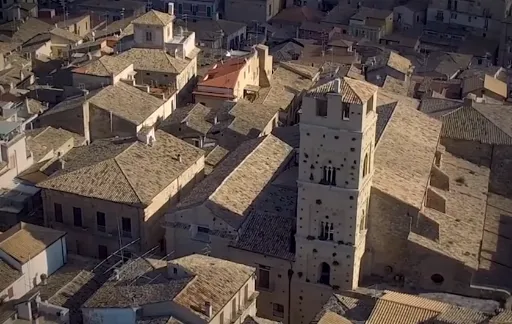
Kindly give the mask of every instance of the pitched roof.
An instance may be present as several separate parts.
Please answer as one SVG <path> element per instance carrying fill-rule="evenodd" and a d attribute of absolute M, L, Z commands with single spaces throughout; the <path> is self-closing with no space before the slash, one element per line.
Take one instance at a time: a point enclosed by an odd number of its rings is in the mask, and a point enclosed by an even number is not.
<path fill-rule="evenodd" d="M 242 144 L 219 164 L 209 176 L 193 189 L 191 193 L 176 206 L 180 209 L 190 208 L 203 203 L 217 215 L 233 227 L 238 228 L 249 212 L 251 206 L 266 185 L 272 180 L 276 173 L 291 156 L 293 148 L 272 135 L 247 141 Z"/>
<path fill-rule="evenodd" d="M 56 230 L 49 228 L 21 222 L 16 225 L 4 233 L 0 234 L 0 250 L 6 253 L 22 264 L 24 264 L 36 256 L 66 234 L 65 232 Z"/>
<path fill-rule="evenodd" d="M 23 43 L 31 39 L 35 36 L 39 34 L 45 33 L 54 28 L 54 26 L 46 23 L 40 20 L 35 18 L 29 17 L 25 22 L 21 23 L 18 21 L 11 21 L 0 25 L 0 31 L 13 32 L 12 40 L 14 41 Z"/>
<path fill-rule="evenodd" d="M 476 141 L 487 144 L 508 145 L 512 145 L 512 128 L 509 123 L 512 122 L 512 107 L 504 105 L 482 104 L 473 102 L 470 106 L 463 106 L 444 115 L 438 118 L 443 122 L 442 132 L 442 136 L 448 138 L 472 141 Z"/>
<path fill-rule="evenodd" d="M 286 22 L 293 23 L 300 23 L 305 21 L 314 22 L 319 22 L 323 18 L 323 14 L 321 11 L 305 6 L 299 7 L 292 7 L 286 8 L 280 11 L 277 15 L 272 18 L 272 21 Z"/>
<path fill-rule="evenodd" d="M 38 162 L 53 150 L 55 151 L 61 148 L 67 143 L 69 143 L 71 148 L 76 145 L 80 145 L 80 136 L 61 128 L 57 129 L 49 126 L 43 129 L 31 130 L 25 132 L 26 136 L 27 148 L 33 153 L 34 161 Z"/>
<path fill-rule="evenodd" d="M 411 61 L 408 59 L 392 51 L 390 51 L 389 56 L 387 61 L 387 65 L 392 68 L 402 73 L 407 74 L 412 65 Z"/>
<path fill-rule="evenodd" d="M 362 104 L 367 102 L 374 94 L 378 89 L 378 87 L 365 81 L 356 80 L 346 77 L 338 78 L 316 86 L 308 91 L 308 95 L 316 97 L 317 96 L 323 96 L 329 93 L 337 93 L 341 95 L 342 102 L 357 104 Z"/>
<path fill-rule="evenodd" d="M 64 39 L 72 42 L 77 43 L 82 40 L 82 37 L 67 30 L 57 27 L 55 27 L 48 32 L 52 35 L 54 35 L 60 37 Z"/>
<path fill-rule="evenodd" d="M 131 63 L 123 59 L 120 59 L 117 57 L 105 55 L 96 60 L 93 60 L 82 66 L 74 69 L 71 71 L 74 73 L 86 74 L 90 75 L 106 77 L 110 77 L 114 76 L 118 74 L 127 68 Z"/>
<path fill-rule="evenodd" d="M 422 206 L 425 189 L 430 175 L 433 158 L 437 148 L 441 129 L 441 123 L 417 110 L 404 101 L 398 101 L 383 131 L 377 132 L 382 134 L 376 146 L 375 153 L 375 172 L 372 186 L 400 200 L 418 208 Z M 402 158 L 406 155 L 407 159 Z"/>
<path fill-rule="evenodd" d="M 341 316 L 333 312 L 327 311 L 329 312 L 325 312 L 325 313 L 318 322 L 318 324 L 351 324 L 352 322 Z"/>
<path fill-rule="evenodd" d="M 22 276 L 22 273 L 16 269 L 12 267 L 7 263 L 4 261 L 0 259 L 0 288 L 2 291 L 9 287 L 10 286 Z"/>
<path fill-rule="evenodd" d="M 118 56 L 134 64 L 134 70 L 150 71 L 175 74 L 179 74 L 187 67 L 190 62 L 188 60 L 175 57 L 169 54 L 164 50 L 160 49 L 132 48 L 127 51 L 120 53 Z"/>
<path fill-rule="evenodd" d="M 351 19 L 360 20 L 364 20 L 368 18 L 381 19 L 385 19 L 389 17 L 389 16 L 393 14 L 393 12 L 388 10 L 373 8 L 365 7 L 361 7 L 357 13 L 350 18 Z"/>
<path fill-rule="evenodd" d="M 169 266 L 177 265 L 194 275 L 194 279 L 174 298 L 174 302 L 190 310 L 203 319 L 206 319 L 205 314 L 196 311 L 198 309 L 203 309 L 206 302 L 210 302 L 212 306 L 214 316 L 224 308 L 231 299 L 249 280 L 255 274 L 255 268 L 233 262 L 202 255 L 196 254 L 169 261 Z"/>
<path fill-rule="evenodd" d="M 156 131 L 156 141 L 150 146 L 132 139 L 122 139 L 100 140 L 96 141 L 90 145 L 74 149 L 64 156 L 65 166 L 63 170 L 58 172 L 45 181 L 38 184 L 41 188 L 65 192 L 87 197 L 106 200 L 125 204 L 149 206 L 153 198 L 169 185 L 186 170 L 203 157 L 203 151 L 177 138 L 162 131 Z M 182 159 L 182 163 L 177 160 L 178 154 Z"/>
<path fill-rule="evenodd" d="M 133 24 L 147 25 L 158 26 L 166 26 L 174 21 L 174 16 L 169 15 L 169 14 L 154 10 L 151 10 L 137 18 L 132 21 Z"/>
<path fill-rule="evenodd" d="M 203 79 L 198 82 L 198 86 L 202 86 L 211 87 L 233 89 L 236 85 L 240 71 L 245 67 L 247 61 L 245 57 L 238 57 L 234 58 L 231 58 L 219 64 L 215 64 L 205 75 Z"/>
<path fill-rule="evenodd" d="M 216 20 L 212 19 L 203 19 L 195 22 L 189 21 L 186 22 L 182 21 L 179 22 L 175 25 L 185 27 L 187 30 L 196 32 L 196 39 L 206 41 L 211 40 L 209 41 L 217 40 L 219 36 L 219 32 L 222 31 L 226 37 L 239 31 L 247 26 L 246 24 L 239 22 L 232 21 L 220 19 Z"/>
<path fill-rule="evenodd" d="M 136 125 L 140 125 L 165 103 L 164 101 L 153 96 L 139 89 L 121 82 L 114 84 L 104 88 L 89 99 L 89 104 L 100 108 L 110 112 L 115 115 L 135 124 Z"/>

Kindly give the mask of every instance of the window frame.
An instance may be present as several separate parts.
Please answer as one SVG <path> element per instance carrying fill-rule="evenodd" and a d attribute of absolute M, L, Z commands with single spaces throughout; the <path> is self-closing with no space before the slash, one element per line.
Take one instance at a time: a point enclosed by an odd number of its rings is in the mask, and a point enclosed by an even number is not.
<path fill-rule="evenodd" d="M 96 213 L 96 226 L 98 231 L 101 232 L 106 232 L 106 214 L 102 212 L 98 211 Z M 100 224 L 100 219 L 102 218 L 103 220 L 103 224 Z"/>
<path fill-rule="evenodd" d="M 269 290 L 270 290 L 271 286 L 271 269 L 269 266 L 261 265 L 262 264 L 258 265 L 258 274 L 256 282 L 256 286 L 258 289 Z M 263 287 L 261 279 L 263 276 L 260 274 L 265 273 L 266 273 L 266 275 L 267 281 L 266 279 L 267 285 Z"/>
<path fill-rule="evenodd" d="M 63 215 L 62 204 L 58 203 L 54 203 L 54 215 L 55 221 L 60 223 L 64 223 L 63 219 Z M 56 211 L 59 210 L 59 212 Z"/>
<path fill-rule="evenodd" d="M 284 318 L 284 305 L 277 303 L 272 303 L 272 308 L 273 316 L 276 317 L 280 318 Z"/>
<path fill-rule="evenodd" d="M 125 217 L 121 217 L 121 224 L 122 236 L 127 238 L 131 238 L 133 237 L 132 230 L 132 225 L 131 218 Z M 129 227 L 130 227 L 129 231 L 125 229 L 125 227 L 127 228 L 125 221 L 129 222 Z"/>
<path fill-rule="evenodd" d="M 73 223 L 75 227 L 84 227 L 83 224 L 83 220 L 82 209 L 79 207 L 73 207 Z M 77 222 L 77 220 L 78 219 L 81 221 Z M 78 223 L 80 224 L 77 224 Z"/>

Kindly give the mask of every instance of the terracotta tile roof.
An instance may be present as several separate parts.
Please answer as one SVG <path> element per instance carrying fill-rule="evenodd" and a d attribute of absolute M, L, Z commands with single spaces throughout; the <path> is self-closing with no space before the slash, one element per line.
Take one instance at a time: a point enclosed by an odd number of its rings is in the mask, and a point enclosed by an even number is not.
<path fill-rule="evenodd" d="M 408 87 L 407 82 L 396 79 L 391 76 L 387 75 L 383 84 L 382 88 L 392 92 L 394 92 L 401 95 L 407 96 L 408 92 Z"/>
<path fill-rule="evenodd" d="M 164 101 L 155 97 L 148 93 L 126 84 L 122 82 L 118 82 L 117 84 L 106 87 L 89 99 L 89 104 L 105 110 L 136 125 L 139 125 L 146 121 L 149 117 L 164 105 Z"/>
<path fill-rule="evenodd" d="M 174 21 L 174 16 L 169 15 L 169 14 L 154 10 L 151 10 L 137 18 L 132 21 L 133 24 L 145 25 L 160 26 L 166 26 L 168 25 Z"/>
<path fill-rule="evenodd" d="M 158 260 L 138 258 L 137 259 L 128 261 L 117 269 L 119 276 L 119 280 L 114 279 L 115 274 L 106 282 L 100 287 L 94 293 L 83 305 L 84 308 L 120 308 L 140 306 L 147 304 L 163 302 L 168 302 L 174 299 L 190 282 L 194 280 L 193 275 L 178 279 L 168 279 L 167 270 L 166 266 L 168 262 Z"/>
<path fill-rule="evenodd" d="M 74 73 L 86 74 L 95 76 L 110 77 L 115 76 L 124 70 L 133 63 L 128 62 L 117 57 L 105 55 L 100 58 L 96 60 L 91 61 L 84 65 L 80 67 L 76 68 L 71 71 Z"/>
<path fill-rule="evenodd" d="M 164 129 L 170 133 L 180 137 L 180 135 L 188 136 L 189 134 L 188 129 L 199 134 L 205 135 L 209 132 L 213 125 L 213 119 L 214 110 L 199 103 L 194 104 L 190 104 L 184 107 L 177 108 L 171 115 L 171 116 L 162 123 L 159 128 Z M 185 126 L 188 130 L 184 130 Z"/>
<path fill-rule="evenodd" d="M 190 64 L 189 60 L 179 58 L 168 54 L 165 50 L 159 49 L 133 48 L 129 50 L 121 53 L 117 56 L 134 64 L 134 70 L 160 72 L 174 74 L 179 74 Z"/>
<path fill-rule="evenodd" d="M 197 254 L 169 261 L 169 267 L 176 265 L 184 268 L 188 272 L 194 275 L 194 279 L 173 299 L 174 302 L 190 310 L 205 321 L 208 318 L 202 313 L 197 312 L 197 309 L 203 309 L 206 302 L 210 302 L 212 306 L 214 316 L 224 308 L 232 297 L 239 292 L 255 273 L 255 268 L 240 264 L 228 261 Z"/>
<path fill-rule="evenodd" d="M 205 159 L 205 163 L 209 165 L 214 167 L 218 165 L 229 153 L 230 152 L 226 149 L 222 147 L 217 145 L 206 157 Z"/>
<path fill-rule="evenodd" d="M 57 27 L 55 27 L 48 32 L 52 35 L 53 35 L 57 36 L 71 42 L 76 43 L 77 43 L 82 40 L 82 37 L 76 34 L 72 33 L 67 30 Z"/>
<path fill-rule="evenodd" d="M 264 130 L 267 125 L 277 117 L 280 107 L 253 103 L 242 100 L 236 103 L 234 107 L 228 112 L 231 116 L 235 117 L 233 121 L 228 127 L 238 132 L 239 134 L 248 135 L 255 130 L 258 132 L 257 136 Z"/>
<path fill-rule="evenodd" d="M 442 158 L 441 170 L 449 177 L 449 190 L 445 191 L 430 187 L 430 189 L 444 197 L 446 202 L 446 212 L 442 213 L 432 208 L 424 207 L 421 211 L 422 215 L 439 227 L 438 239 L 434 240 L 413 233 L 409 233 L 409 240 L 426 248 L 460 262 L 469 268 L 477 270 L 479 265 L 479 255 L 481 247 L 484 224 L 489 176 L 489 168 L 476 165 L 466 160 L 457 157 L 445 151 Z"/>
<path fill-rule="evenodd" d="M 237 83 L 240 71 L 244 68 L 247 61 L 245 57 L 239 57 L 226 60 L 224 63 L 216 64 L 207 72 L 203 79 L 198 82 L 198 86 L 212 87 L 234 89 Z"/>
<path fill-rule="evenodd" d="M 323 96 L 329 93 L 337 93 L 341 94 L 341 99 L 343 102 L 355 104 L 362 104 L 368 101 L 378 89 L 378 87 L 365 81 L 360 81 L 346 77 L 341 78 L 337 78 L 333 80 L 317 86 L 308 91 L 308 95 L 313 96 Z"/>
<path fill-rule="evenodd" d="M 427 114 L 432 117 L 439 118 L 444 115 L 449 113 L 463 106 L 464 104 L 462 101 L 442 98 L 422 98 L 420 105 L 419 110 Z"/>
<path fill-rule="evenodd" d="M 292 7 L 286 8 L 280 11 L 277 15 L 272 18 L 272 21 L 282 23 L 300 23 L 304 21 L 315 22 L 319 22 L 323 19 L 323 14 L 321 11 L 307 7 L 308 6 L 302 6 L 300 7 Z"/>
<path fill-rule="evenodd" d="M 472 103 L 472 106 L 464 106 L 440 117 L 443 123 L 442 136 L 448 138 L 472 141 L 476 141 L 487 144 L 512 145 L 512 128 L 509 123 L 512 119 L 512 108 L 507 106 L 501 105 L 484 104 Z"/>
<path fill-rule="evenodd" d="M 191 193 L 178 204 L 178 209 L 190 208 L 204 203 L 219 217 L 235 228 L 239 227 L 250 211 L 250 207 L 268 183 L 272 180 L 276 173 L 288 160 L 292 153 L 292 148 L 272 135 L 247 141 L 230 154 L 216 167 L 212 173 L 193 189 Z"/>
<path fill-rule="evenodd" d="M 65 144 L 69 144 L 69 148 L 76 146 L 82 145 L 85 139 L 78 135 L 61 128 L 57 129 L 49 126 L 43 129 L 32 130 L 25 132 L 27 145 L 28 149 L 33 153 L 34 161 L 38 162 L 53 150 L 56 151 L 62 148 Z"/>
<path fill-rule="evenodd" d="M 506 310 L 501 313 L 497 315 L 491 319 L 490 324 L 511 324 L 512 322 L 512 311 Z"/>
<path fill-rule="evenodd" d="M 187 169 L 203 157 L 203 151 L 177 138 L 162 131 L 156 131 L 156 139 L 152 147 L 133 139 L 98 140 L 90 145 L 73 149 L 64 157 L 65 163 L 65 168 L 37 186 L 45 189 L 61 191 L 87 197 L 127 204 L 149 206 L 153 198 L 169 185 Z M 177 160 L 178 154 L 182 159 L 182 163 Z"/>
<path fill-rule="evenodd" d="M 436 317 L 436 324 L 481 324 L 487 322 L 488 316 L 478 311 L 466 308 L 455 306 L 451 306 L 449 309 Z"/>
<path fill-rule="evenodd" d="M 372 186 L 402 201 L 418 208 L 422 207 L 425 189 L 429 179 L 433 160 L 437 147 L 440 135 L 441 123 L 416 110 L 405 102 L 399 101 L 394 110 L 376 146 L 375 153 L 375 172 Z M 403 159 L 404 154 L 410 157 L 407 159 Z"/>
<path fill-rule="evenodd" d="M 9 255 L 22 264 L 24 264 L 36 256 L 66 234 L 65 232 L 21 222 L 0 235 L 0 250 Z"/>
<path fill-rule="evenodd" d="M 332 312 L 327 311 L 318 322 L 318 324 L 351 324 L 352 322 L 341 316 L 333 312 Z"/>
<path fill-rule="evenodd" d="M 433 319 L 442 312 L 449 310 L 450 305 L 448 304 L 411 295 L 394 292 L 386 292 L 385 296 L 380 297 L 375 306 L 366 324 L 420 324 Z"/>

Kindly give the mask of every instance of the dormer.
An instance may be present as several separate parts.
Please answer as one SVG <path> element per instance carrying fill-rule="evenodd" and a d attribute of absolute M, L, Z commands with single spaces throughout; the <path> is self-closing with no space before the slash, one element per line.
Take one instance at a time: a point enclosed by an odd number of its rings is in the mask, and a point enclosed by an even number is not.
<path fill-rule="evenodd" d="M 135 46 L 147 48 L 158 48 L 165 49 L 165 43 L 170 42 L 173 38 L 173 22 L 175 18 L 174 16 L 167 13 L 160 12 L 155 10 L 152 10 L 133 21 L 134 31 Z"/>

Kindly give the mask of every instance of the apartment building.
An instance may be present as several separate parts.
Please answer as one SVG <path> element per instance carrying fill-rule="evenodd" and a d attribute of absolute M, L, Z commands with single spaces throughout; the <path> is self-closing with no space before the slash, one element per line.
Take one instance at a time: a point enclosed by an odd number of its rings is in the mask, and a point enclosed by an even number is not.
<path fill-rule="evenodd" d="M 204 163 L 203 151 L 164 132 L 145 129 L 135 137 L 98 140 L 89 145 L 74 149 L 62 158 L 61 170 L 38 184 L 42 191 L 45 225 L 73 233 L 73 241 L 68 242 L 68 249 L 77 254 L 102 258 L 115 251 L 123 244 L 132 243 L 129 250 L 144 251 L 163 243 L 163 231 L 159 223 L 164 212 L 179 201 L 197 181 L 201 180 Z"/>
<path fill-rule="evenodd" d="M 235 102 L 246 97 L 249 93 L 257 93 L 260 87 L 269 86 L 272 75 L 272 57 L 268 53 L 268 47 L 264 45 L 259 45 L 253 48 L 251 53 L 243 57 L 234 57 L 215 65 L 198 81 L 197 86 L 193 93 L 195 101 L 204 105 L 215 108 L 221 108 L 226 100 Z"/>
<path fill-rule="evenodd" d="M 510 12 L 512 1 L 490 0 L 486 1 L 464 0 L 432 0 L 429 4 L 427 11 L 427 23 L 442 23 L 464 28 L 474 34 L 480 36 L 499 39 L 502 28 L 502 20 L 510 16 Z"/>
<path fill-rule="evenodd" d="M 350 35 L 357 37 L 363 37 L 373 41 L 378 41 L 381 37 L 392 33 L 393 29 L 393 12 L 388 10 L 378 9 L 373 8 L 361 7 L 356 14 L 350 17 L 349 22 L 349 27 Z"/>
<path fill-rule="evenodd" d="M 186 20 L 190 22 L 195 22 L 201 20 L 207 20 L 218 19 L 222 17 L 221 2 L 220 0 L 210 0 L 206 1 L 188 0 L 178 0 L 174 2 L 176 10 L 177 8 L 176 16 L 182 19 Z"/>
<path fill-rule="evenodd" d="M 254 23 L 256 21 L 259 23 L 263 23 L 267 22 L 280 12 L 284 5 L 284 1 L 280 0 L 230 0 L 225 2 L 224 7 L 224 19 L 234 21 L 242 22 L 248 24 Z"/>
<path fill-rule="evenodd" d="M 255 268 L 199 254 L 193 254 L 169 261 L 151 259 L 143 257 L 130 260 L 110 273 L 111 278 L 100 287 L 83 305 L 82 310 L 85 324 L 112 323 L 134 324 L 140 321 L 153 321 L 189 323 L 210 323 L 214 324 L 235 323 L 243 324 L 247 318 L 252 319 L 256 313 L 256 298 L 258 294 L 255 288 Z"/>
<path fill-rule="evenodd" d="M 200 50 L 196 47 L 195 32 L 187 31 L 180 27 L 174 29 L 174 6 L 169 4 L 169 13 L 164 13 L 152 10 L 132 21 L 134 32 L 134 47 L 123 52 L 116 57 L 134 64 L 134 69 L 137 73 L 135 79 L 138 84 L 145 84 L 151 87 L 169 87 L 174 88 L 179 96 L 186 96 L 191 85 L 195 80 L 197 72 L 197 56 Z"/>

